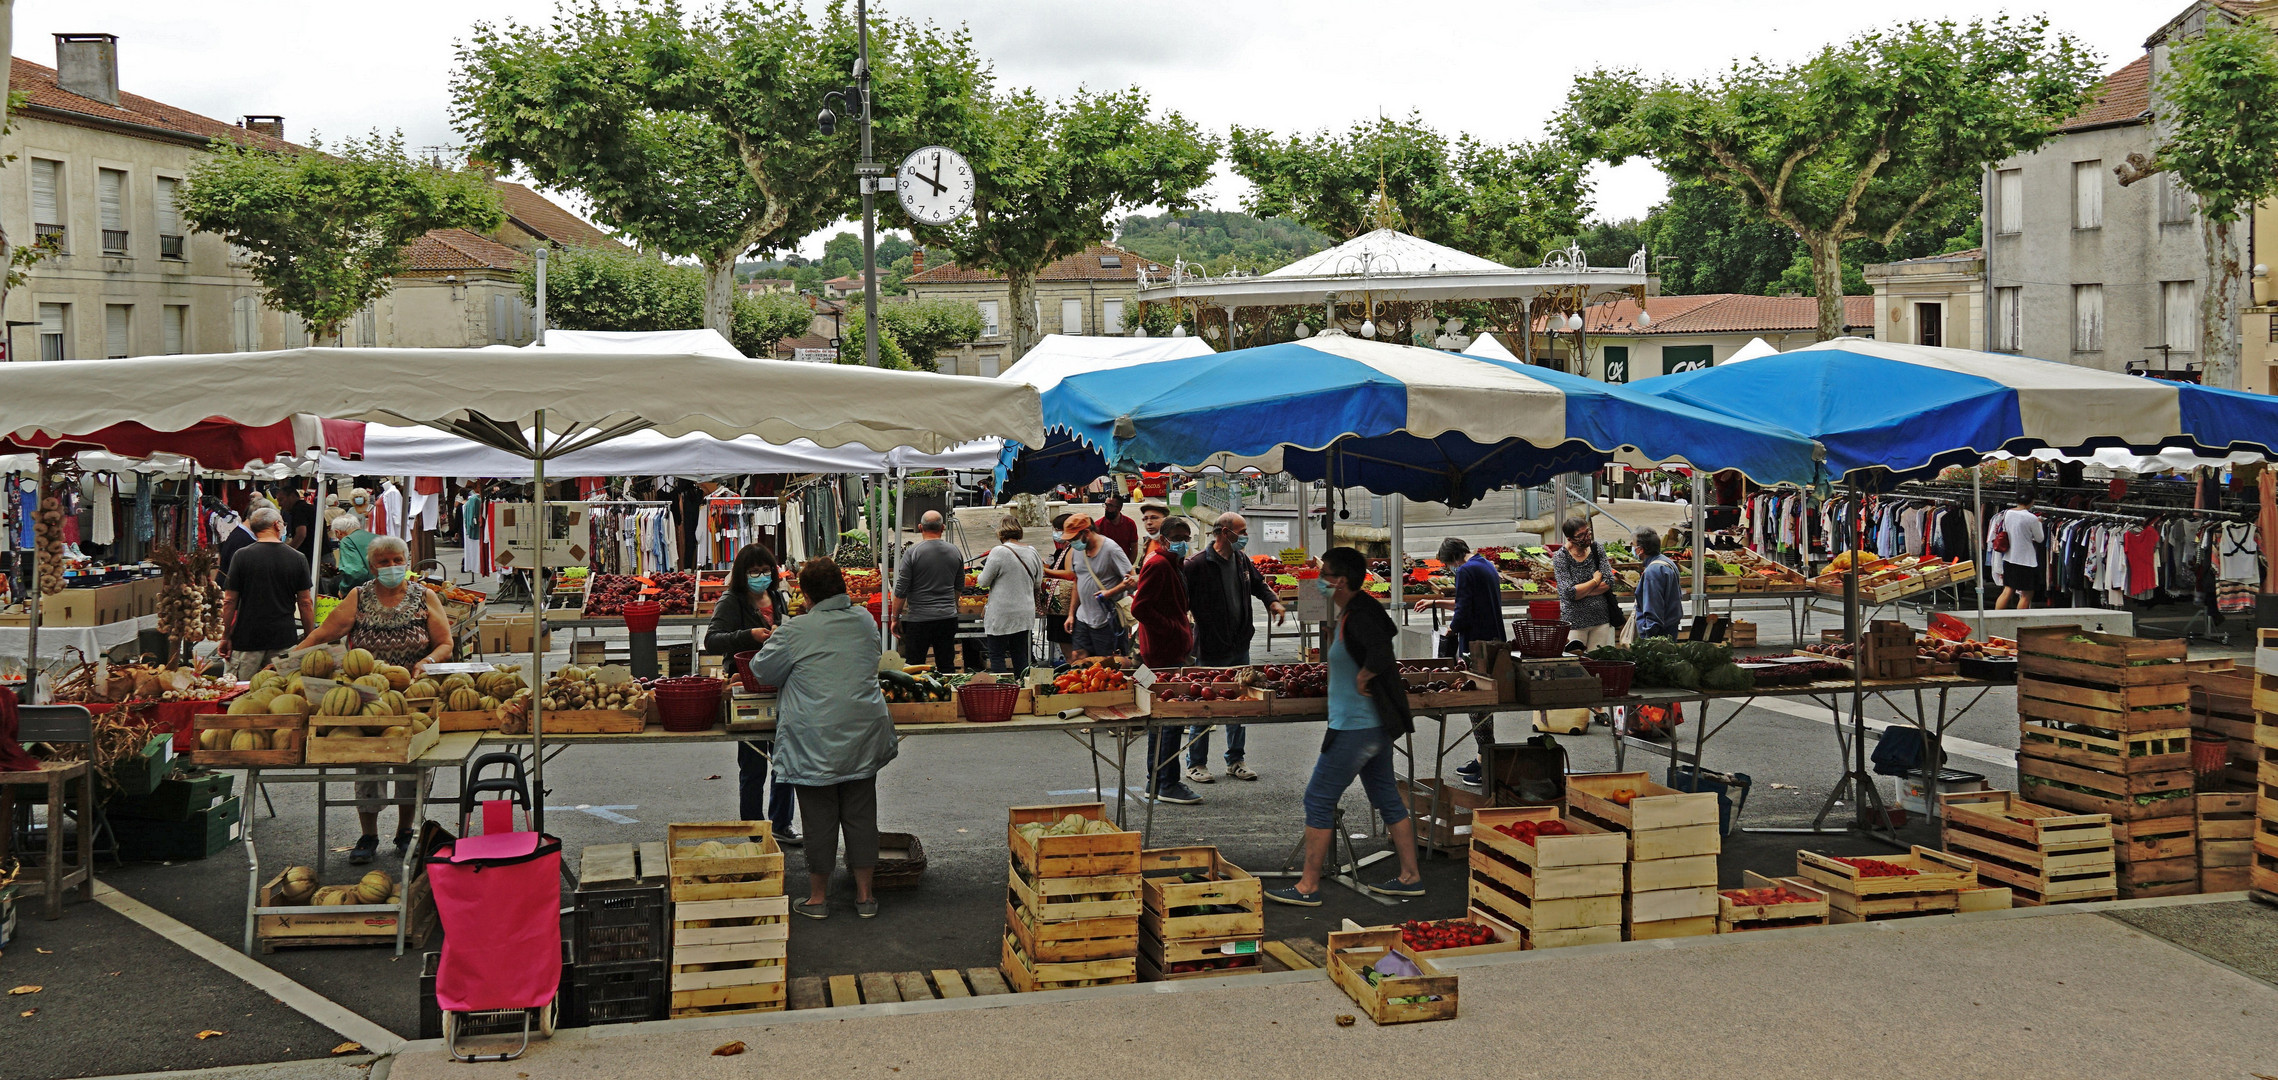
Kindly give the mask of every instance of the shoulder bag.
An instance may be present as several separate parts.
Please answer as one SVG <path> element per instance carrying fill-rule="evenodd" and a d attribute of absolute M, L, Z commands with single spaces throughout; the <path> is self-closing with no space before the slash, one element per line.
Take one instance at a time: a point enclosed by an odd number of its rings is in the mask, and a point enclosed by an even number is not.
<path fill-rule="evenodd" d="M 1132 610 L 1131 599 L 1127 595 L 1114 601 L 1113 608 L 1117 624 L 1121 629 L 1128 630 L 1136 624 L 1136 618 Z M 1085 575 L 1093 580 L 1096 594 L 1104 592 L 1106 587 L 1099 580 L 1093 568 L 1091 559 L 1079 550 L 1071 547 L 1072 561 L 1078 562 L 1082 567 Z"/>

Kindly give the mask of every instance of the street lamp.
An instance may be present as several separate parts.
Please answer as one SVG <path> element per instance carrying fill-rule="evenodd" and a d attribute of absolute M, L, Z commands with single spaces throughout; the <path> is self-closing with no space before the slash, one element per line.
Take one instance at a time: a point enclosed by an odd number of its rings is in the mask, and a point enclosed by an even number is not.
<path fill-rule="evenodd" d="M 865 286 L 865 322 L 864 363 L 877 368 L 877 279 L 875 263 L 875 229 L 874 198 L 882 170 L 873 159 L 873 143 L 867 27 L 866 0 L 857 0 L 858 58 L 853 71 L 854 84 L 826 93 L 817 118 L 818 131 L 826 138 L 835 134 L 839 111 L 860 113 L 860 157 L 856 169 L 861 196 L 863 219 L 863 267 Z"/>

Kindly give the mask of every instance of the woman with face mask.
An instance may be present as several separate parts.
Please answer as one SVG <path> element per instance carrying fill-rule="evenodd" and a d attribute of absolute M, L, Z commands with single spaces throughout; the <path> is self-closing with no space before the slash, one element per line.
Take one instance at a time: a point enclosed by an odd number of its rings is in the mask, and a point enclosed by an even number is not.
<path fill-rule="evenodd" d="M 296 653 L 345 638 L 348 647 L 368 650 L 377 661 L 408 667 L 416 679 L 429 664 L 450 660 L 453 649 L 451 630 L 439 594 L 408 578 L 408 548 L 401 538 L 364 536 L 370 540 L 364 554 L 372 579 L 350 590 L 318 627 L 292 649 Z M 377 821 L 383 802 L 378 781 L 357 783 L 357 806 L 363 834 L 349 855 L 351 864 L 368 864 L 375 856 L 378 844 Z M 399 856 L 411 841 L 413 784 L 398 780 L 394 800 L 400 811 L 395 844 Z"/>
<path fill-rule="evenodd" d="M 1035 549 L 1023 543 L 1026 531 L 1016 518 L 1007 515 L 1000 523 L 999 544 L 988 552 L 976 584 L 989 592 L 983 618 L 990 672 L 1022 674 L 1030 667 L 1032 630 L 1038 613 L 1038 588 L 1044 573 L 1044 559 Z"/>
<path fill-rule="evenodd" d="M 754 543 L 739 551 L 731 567 L 728 591 L 715 606 L 705 636 L 705 652 L 732 660 L 736 654 L 760 649 L 788 614 L 777 557 L 767 545 Z M 737 745 L 741 821 L 769 820 L 778 843 L 795 846 L 801 839 L 793 827 L 795 800 L 791 787 L 775 782 L 770 793 L 772 741 L 751 739 Z"/>
<path fill-rule="evenodd" d="M 367 552 L 376 537 L 363 528 L 363 523 L 356 515 L 344 513 L 332 519 L 327 554 L 331 555 L 334 571 L 333 588 L 345 592 L 374 580 Z"/>

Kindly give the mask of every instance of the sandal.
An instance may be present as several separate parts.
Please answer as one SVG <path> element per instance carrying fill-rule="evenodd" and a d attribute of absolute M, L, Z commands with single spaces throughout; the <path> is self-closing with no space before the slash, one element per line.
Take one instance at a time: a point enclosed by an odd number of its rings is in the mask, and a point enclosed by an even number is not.
<path fill-rule="evenodd" d="M 1258 774 L 1248 768 L 1246 763 L 1236 762 L 1228 765 L 1226 771 L 1228 776 L 1235 779 L 1245 781 L 1255 781 L 1259 779 Z"/>

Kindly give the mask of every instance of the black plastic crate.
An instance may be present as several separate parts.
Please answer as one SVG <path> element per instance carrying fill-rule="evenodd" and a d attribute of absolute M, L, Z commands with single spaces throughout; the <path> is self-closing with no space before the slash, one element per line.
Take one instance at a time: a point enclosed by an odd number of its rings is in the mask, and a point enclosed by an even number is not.
<path fill-rule="evenodd" d="M 146 795 L 115 794 L 106 805 L 106 813 L 111 819 L 128 818 L 159 821 L 186 822 L 195 814 L 209 809 L 233 793 L 234 773 L 199 770 L 186 772 L 179 771 L 159 781 L 155 789 Z"/>
<path fill-rule="evenodd" d="M 668 960 L 668 907 L 663 885 L 649 887 L 578 891 L 573 898 L 572 938 L 575 961 L 579 964 L 617 964 Z"/>
<path fill-rule="evenodd" d="M 185 821 L 156 821 L 121 817 L 111 822 L 121 859 L 139 861 L 182 861 L 203 859 L 218 853 L 243 839 L 240 798 L 232 795 L 208 809 L 194 812 Z"/>
<path fill-rule="evenodd" d="M 418 986 L 419 1039 L 438 1039 L 442 1037 L 442 1015 L 436 997 L 436 982 L 440 959 L 440 952 L 426 952 L 423 957 Z M 522 1009 L 465 1014 L 462 1025 L 463 1034 L 473 1036 L 518 1034 L 523 1030 Z M 563 943 L 563 965 L 560 985 L 557 991 L 557 1026 L 567 1026 L 574 969 L 569 957 L 569 947 L 566 939 Z M 538 1030 L 534 1016 L 529 1027 L 533 1034 Z"/>
<path fill-rule="evenodd" d="M 606 964 L 582 964 L 577 967 L 569 1014 L 564 1026 L 584 1026 L 666 1019 L 668 1001 L 666 964 L 661 960 Z"/>

